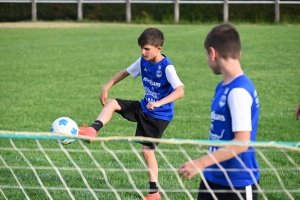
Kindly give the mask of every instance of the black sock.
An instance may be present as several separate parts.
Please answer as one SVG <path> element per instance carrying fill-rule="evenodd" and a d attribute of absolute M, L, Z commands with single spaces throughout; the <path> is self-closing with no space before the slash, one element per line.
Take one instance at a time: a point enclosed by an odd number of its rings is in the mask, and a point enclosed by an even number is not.
<path fill-rule="evenodd" d="M 103 127 L 103 123 L 101 121 L 97 120 L 90 126 L 93 127 L 97 132 Z"/>
<path fill-rule="evenodd" d="M 158 186 L 156 182 L 149 182 L 150 186 L 150 190 L 149 194 L 152 194 L 158 192 Z"/>

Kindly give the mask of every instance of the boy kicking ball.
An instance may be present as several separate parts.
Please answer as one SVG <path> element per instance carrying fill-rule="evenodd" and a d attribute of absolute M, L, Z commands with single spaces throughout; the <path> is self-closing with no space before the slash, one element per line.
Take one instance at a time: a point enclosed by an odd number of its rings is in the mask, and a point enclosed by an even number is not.
<path fill-rule="evenodd" d="M 137 123 L 136 131 L 135 135 L 138 136 L 154 138 L 161 138 L 164 131 L 173 117 L 174 113 L 174 101 L 184 96 L 183 83 L 181 82 L 171 61 L 161 52 L 164 41 L 164 35 L 159 29 L 153 28 L 148 28 L 142 32 L 138 40 L 138 45 L 140 46 L 142 56 L 135 61 L 131 66 L 118 72 L 102 89 L 100 96 L 100 103 L 104 106 L 96 121 L 89 127 L 79 127 L 79 134 L 85 136 L 96 137 L 100 129 L 111 120 L 113 113 L 116 112 L 129 121 Z M 134 100 L 112 99 L 108 99 L 108 90 L 114 85 L 128 76 L 129 75 L 135 78 L 141 76 L 145 92 L 144 98 L 140 101 Z M 158 166 L 154 152 L 155 148 L 159 143 L 146 143 L 141 142 L 142 146 L 142 153 L 146 164 L 149 170 L 148 174 L 149 178 L 149 193 L 144 200 L 160 200 L 161 198 L 158 188 Z"/>

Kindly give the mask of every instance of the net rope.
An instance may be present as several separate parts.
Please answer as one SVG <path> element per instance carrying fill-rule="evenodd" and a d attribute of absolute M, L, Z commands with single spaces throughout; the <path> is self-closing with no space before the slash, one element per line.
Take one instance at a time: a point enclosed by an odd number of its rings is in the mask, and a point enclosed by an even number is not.
<path fill-rule="evenodd" d="M 109 181 L 105 171 L 97 161 L 94 157 L 89 149 L 80 141 L 79 141 L 81 146 L 86 152 L 93 161 L 101 173 L 103 174 L 105 181 L 106 184 L 115 195 L 117 199 L 117 200 L 121 200 L 121 198 L 118 193 L 116 189 L 111 185 Z"/>
<path fill-rule="evenodd" d="M 16 147 L 12 139 L 10 139 L 10 142 L 14 149 L 15 150 L 21 155 L 27 164 L 33 172 L 41 187 L 47 195 L 47 196 L 50 200 L 54 200 L 53 199 L 50 194 L 48 190 L 44 185 L 39 176 L 36 170 L 29 160 L 26 157 L 20 149 Z"/>

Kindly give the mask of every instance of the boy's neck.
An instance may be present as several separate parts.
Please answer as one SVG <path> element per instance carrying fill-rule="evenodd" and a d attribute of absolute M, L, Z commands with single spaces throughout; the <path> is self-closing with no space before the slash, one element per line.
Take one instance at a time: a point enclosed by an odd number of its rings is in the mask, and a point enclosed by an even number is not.
<path fill-rule="evenodd" d="M 238 59 L 232 59 L 230 58 L 226 60 L 225 59 L 221 59 L 220 64 L 221 68 L 221 72 L 224 80 L 223 83 L 223 85 L 227 84 L 231 82 L 238 77 L 244 74 L 244 73 L 241 67 L 240 62 Z"/>
<path fill-rule="evenodd" d="M 155 63 L 159 62 L 164 59 L 164 56 L 160 53 L 158 53 L 154 58 L 150 60 L 151 63 Z"/>

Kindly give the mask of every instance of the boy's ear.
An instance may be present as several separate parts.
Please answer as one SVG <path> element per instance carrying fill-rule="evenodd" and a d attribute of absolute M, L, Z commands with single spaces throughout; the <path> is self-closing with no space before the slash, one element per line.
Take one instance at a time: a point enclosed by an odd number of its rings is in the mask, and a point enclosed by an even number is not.
<path fill-rule="evenodd" d="M 161 51 L 162 50 L 162 46 L 157 46 L 157 48 L 156 46 L 157 50 Z"/>
<path fill-rule="evenodd" d="M 218 52 L 212 47 L 210 47 L 209 50 L 209 55 L 212 61 L 216 60 L 217 56 L 218 56 Z"/>

